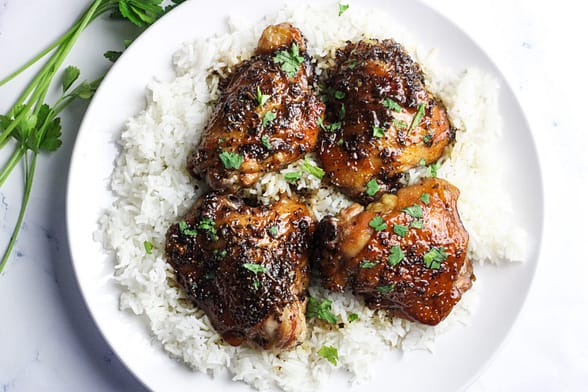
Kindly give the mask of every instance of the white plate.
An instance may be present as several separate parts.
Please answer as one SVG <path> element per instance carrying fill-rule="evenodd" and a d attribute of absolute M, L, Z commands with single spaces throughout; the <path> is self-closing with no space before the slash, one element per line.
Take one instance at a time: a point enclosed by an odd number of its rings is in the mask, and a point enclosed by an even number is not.
<path fill-rule="evenodd" d="M 248 390 L 244 384 L 230 382 L 228 377 L 214 379 L 189 369 L 166 355 L 159 345 L 152 341 L 142 319 L 118 310 L 119 289 L 112 281 L 113 266 L 99 244 L 92 240 L 99 216 L 113 202 L 107 186 L 117 152 L 115 143 L 125 120 L 143 109 L 145 86 L 154 78 L 165 80 L 172 78 L 171 57 L 183 42 L 199 36 L 206 36 L 222 29 L 228 15 L 237 15 L 255 23 L 263 15 L 278 10 L 282 1 L 263 0 L 254 2 L 230 1 L 219 3 L 192 1 L 183 4 L 142 34 L 117 62 L 104 80 L 88 109 L 78 135 L 70 167 L 67 200 L 67 219 L 69 239 L 74 266 L 82 293 L 95 322 L 112 348 L 135 376 L 152 390 Z M 542 230 L 543 212 L 542 190 L 539 166 L 529 126 L 512 91 L 489 57 L 462 31 L 449 21 L 423 4 L 403 1 L 370 0 L 362 2 L 361 6 L 382 8 L 405 26 L 423 46 L 440 48 L 440 62 L 458 69 L 476 66 L 496 76 L 501 85 L 500 108 L 506 128 L 502 142 L 505 155 L 516 161 L 516 172 L 523 175 L 509 179 L 515 205 L 530 236 L 532 252 L 527 263 L 498 268 L 486 266 L 476 270 L 479 280 L 480 304 L 470 326 L 452 330 L 438 338 L 435 353 L 416 351 L 401 355 L 391 354 L 378 364 L 375 379 L 354 388 L 367 391 L 392 386 L 396 390 L 459 390 L 472 382 L 507 335 L 523 304 L 534 274 Z M 334 381 L 334 386 L 346 388 L 342 377 Z"/>

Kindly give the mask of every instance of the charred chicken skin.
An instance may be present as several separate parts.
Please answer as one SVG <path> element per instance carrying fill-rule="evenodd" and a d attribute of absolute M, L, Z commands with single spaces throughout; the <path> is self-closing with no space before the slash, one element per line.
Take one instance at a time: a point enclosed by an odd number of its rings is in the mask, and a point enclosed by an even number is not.
<path fill-rule="evenodd" d="M 174 270 L 178 281 L 193 302 L 207 314 L 218 333 L 232 346 L 248 342 L 257 347 L 287 349 L 300 343 L 305 334 L 306 289 L 309 283 L 308 245 L 313 235 L 315 226 L 306 205 L 284 197 L 270 206 L 251 207 L 238 197 L 211 192 L 201 197 L 181 221 L 168 228 L 166 250 L 167 260 Z"/>
<path fill-rule="evenodd" d="M 423 74 L 418 64 L 413 61 L 401 45 L 390 39 L 382 40 L 367 40 L 348 44 L 336 52 L 336 65 L 327 82 L 327 126 L 319 144 L 318 155 L 329 179 L 351 198 L 361 202 L 377 200 L 383 193 L 396 191 L 399 174 L 420 164 L 431 164 L 437 160 L 454 137 L 444 106 L 425 87 Z M 375 180 L 379 189 L 376 193 L 367 192 L 367 183 Z"/>
<path fill-rule="evenodd" d="M 472 266 L 466 254 L 469 237 L 461 222 L 457 209 L 458 189 L 443 179 L 428 178 L 419 184 L 400 189 L 397 195 L 385 194 L 379 202 L 372 203 L 365 209 L 360 204 L 355 204 L 342 211 L 338 217 L 326 217 L 320 222 L 316 235 L 317 262 L 324 287 L 334 291 L 341 291 L 348 287 L 357 295 L 363 297 L 368 307 L 387 311 L 392 315 L 435 326 L 446 317 L 465 291 L 470 288 L 474 279 Z"/>
<path fill-rule="evenodd" d="M 315 148 L 319 130 L 318 122 L 324 115 L 324 104 L 310 91 L 315 71 L 306 52 L 305 41 L 300 31 L 289 24 L 269 25 L 263 32 L 254 56 L 236 67 L 223 87 L 218 103 L 204 132 L 203 138 L 193 154 L 188 160 L 188 171 L 197 178 L 205 178 L 213 189 L 235 191 L 242 187 L 250 187 L 266 172 L 278 170 L 301 157 Z"/>

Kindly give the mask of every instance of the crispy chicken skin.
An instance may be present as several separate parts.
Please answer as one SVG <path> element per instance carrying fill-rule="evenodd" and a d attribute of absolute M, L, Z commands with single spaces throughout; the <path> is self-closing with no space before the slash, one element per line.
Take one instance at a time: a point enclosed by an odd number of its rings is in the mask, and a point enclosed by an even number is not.
<path fill-rule="evenodd" d="M 185 290 L 191 300 L 207 314 L 216 330 L 230 345 L 239 345 L 246 341 L 257 347 L 287 349 L 301 342 L 305 334 L 306 289 L 309 283 L 308 245 L 314 233 L 315 225 L 305 205 L 285 197 L 269 206 L 251 207 L 238 197 L 211 192 L 201 197 L 179 223 L 171 226 L 168 230 L 166 248 L 167 261 L 174 269 L 178 282 Z"/>
<path fill-rule="evenodd" d="M 418 64 L 413 61 L 401 45 L 390 39 L 382 40 L 366 40 L 348 44 L 336 52 L 336 64 L 327 82 L 327 119 L 329 124 L 341 123 L 341 128 L 331 132 L 324 132 L 319 143 L 318 154 L 329 179 L 351 198 L 361 202 L 377 200 L 383 193 L 396 191 L 398 178 L 401 173 L 420 164 L 431 164 L 437 160 L 454 137 L 444 106 L 425 89 L 423 74 Z M 371 196 L 366 193 L 367 183 L 374 178 L 378 183 L 379 191 Z"/>
<path fill-rule="evenodd" d="M 266 172 L 278 170 L 301 157 L 315 148 L 319 132 L 318 119 L 324 116 L 325 105 L 310 91 L 315 72 L 306 51 L 305 41 L 300 31 L 289 24 L 269 25 L 263 32 L 254 56 L 236 67 L 224 85 L 218 102 L 204 133 L 202 140 L 188 160 L 188 171 L 198 179 L 205 178 L 213 189 L 235 191 L 242 187 L 250 187 Z M 288 74 L 283 63 L 276 59 L 279 53 L 292 53 L 298 48 L 298 59 L 301 63 Z M 221 154 L 238 156 L 243 161 L 228 167 L 222 160 Z"/>
<path fill-rule="evenodd" d="M 318 265 L 323 286 L 334 291 L 341 291 L 348 287 L 357 295 L 362 297 L 369 308 L 386 310 L 391 315 L 435 326 L 446 317 L 475 279 L 471 264 L 466 255 L 469 236 L 462 224 L 457 209 L 458 189 L 443 179 L 428 178 L 419 184 L 400 189 L 397 195 L 385 194 L 379 202 L 372 203 L 365 209 L 357 203 L 340 212 L 339 217 L 325 217 L 319 225 L 315 238 L 315 261 Z"/>

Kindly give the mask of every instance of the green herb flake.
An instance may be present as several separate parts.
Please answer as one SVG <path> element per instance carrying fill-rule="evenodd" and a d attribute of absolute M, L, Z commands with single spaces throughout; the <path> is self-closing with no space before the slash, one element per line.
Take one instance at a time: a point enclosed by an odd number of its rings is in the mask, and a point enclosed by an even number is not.
<path fill-rule="evenodd" d="M 336 348 L 332 346 L 323 345 L 317 352 L 318 355 L 326 359 L 332 364 L 336 367 L 338 360 L 338 352 Z"/>
<path fill-rule="evenodd" d="M 263 135 L 261 139 L 263 146 L 268 150 L 272 150 L 272 148 L 271 144 L 267 135 Z"/>
<path fill-rule="evenodd" d="M 432 163 L 434 164 L 429 165 L 428 170 L 431 177 L 437 177 L 438 171 L 441 166 L 442 165 L 438 162 Z"/>
<path fill-rule="evenodd" d="M 241 165 L 243 162 L 243 156 L 240 154 L 235 153 L 231 152 L 224 151 L 218 155 L 221 161 L 226 169 L 239 169 Z"/>
<path fill-rule="evenodd" d="M 183 220 L 178 223 L 178 226 L 181 233 L 182 234 L 188 236 L 196 236 L 198 233 L 196 229 L 190 229 L 188 226 L 187 222 L 184 220 Z"/>
<path fill-rule="evenodd" d="M 278 236 L 279 231 L 278 226 L 274 226 L 276 225 L 269 227 L 268 230 L 269 235 L 275 238 L 276 237 Z"/>
<path fill-rule="evenodd" d="M 358 64 L 358 60 L 353 59 L 346 62 L 345 64 L 350 70 L 354 70 L 357 66 Z"/>
<path fill-rule="evenodd" d="M 339 146 L 342 146 L 344 144 L 344 140 L 342 138 L 338 140 L 337 140 L 336 144 Z"/>
<path fill-rule="evenodd" d="M 252 286 L 254 290 L 258 290 L 260 286 L 260 281 L 256 278 L 254 278 L 252 284 Z"/>
<path fill-rule="evenodd" d="M 359 319 L 359 315 L 356 313 L 350 313 L 347 317 L 348 322 L 350 322 L 350 323 Z"/>
<path fill-rule="evenodd" d="M 394 266 L 395 266 L 400 263 L 405 256 L 405 255 L 400 246 L 396 245 L 397 246 L 393 246 L 390 250 L 390 253 L 388 257 L 388 261 L 389 265 Z"/>
<path fill-rule="evenodd" d="M 104 51 L 103 55 L 105 58 L 113 63 L 117 61 L 120 56 L 122 55 L 122 52 L 120 51 L 114 51 L 110 50 L 105 52 Z"/>
<path fill-rule="evenodd" d="M 423 143 L 427 144 L 427 145 L 431 143 L 433 136 L 431 133 L 428 133 L 423 136 Z"/>
<path fill-rule="evenodd" d="M 408 126 L 405 121 L 394 119 L 392 120 L 392 124 L 395 128 L 400 129 L 406 129 Z"/>
<path fill-rule="evenodd" d="M 288 77 L 291 78 L 295 76 L 299 69 L 301 64 L 304 62 L 304 58 L 300 54 L 298 45 L 294 42 L 291 46 L 290 50 L 284 50 L 277 52 L 273 59 L 277 63 L 281 65 L 281 69 L 285 72 Z"/>
<path fill-rule="evenodd" d="M 410 226 L 411 228 L 422 229 L 424 228 L 424 223 L 423 221 L 419 219 L 420 220 L 415 220 L 410 223 Z"/>
<path fill-rule="evenodd" d="M 376 289 L 379 293 L 384 294 L 392 292 L 395 288 L 395 284 L 393 282 L 392 284 L 383 286 L 378 286 Z"/>
<path fill-rule="evenodd" d="M 409 135 L 412 130 L 413 130 L 416 125 L 417 127 L 425 113 L 425 103 L 419 103 L 417 111 L 412 120 L 409 128 L 408 131 Z"/>
<path fill-rule="evenodd" d="M 421 206 L 417 204 L 413 204 L 413 205 L 403 208 L 402 211 L 406 213 L 413 218 L 414 218 L 418 219 L 423 217 L 423 211 Z"/>
<path fill-rule="evenodd" d="M 387 228 L 387 224 L 386 224 L 381 216 L 376 216 L 370 220 L 369 225 L 371 227 L 377 231 L 381 231 L 386 229 Z"/>
<path fill-rule="evenodd" d="M 396 102 L 390 98 L 385 98 L 382 102 L 383 106 L 387 108 L 396 112 L 400 112 L 402 109 L 402 107 Z"/>
<path fill-rule="evenodd" d="M 212 238 L 215 242 L 218 238 L 215 225 L 216 225 L 215 221 L 207 217 L 205 217 L 198 223 L 197 228 L 198 229 L 204 231 L 209 234 Z"/>
<path fill-rule="evenodd" d="M 425 192 L 420 197 L 420 201 L 422 201 L 425 205 L 429 205 L 430 201 L 430 194 L 429 194 Z"/>
<path fill-rule="evenodd" d="M 371 180 L 367 182 L 366 187 L 366 194 L 369 196 L 374 196 L 379 190 L 379 185 L 376 179 L 374 178 L 371 179 Z"/>
<path fill-rule="evenodd" d="M 152 254 L 153 245 L 152 244 L 150 241 L 145 241 L 143 242 L 144 248 L 147 254 Z"/>
<path fill-rule="evenodd" d="M 328 299 L 321 301 L 314 297 L 310 296 L 309 299 L 306 312 L 306 318 L 317 318 L 325 321 L 333 325 L 337 323 L 337 318 L 333 312 L 332 314 L 331 307 L 332 301 Z"/>
<path fill-rule="evenodd" d="M 427 163 L 425 158 L 421 158 L 418 163 L 420 167 L 421 166 L 426 166 Z"/>
<path fill-rule="evenodd" d="M 349 9 L 349 4 L 345 4 L 339 3 L 338 6 L 339 11 L 338 12 L 338 16 L 340 16 L 346 11 Z"/>
<path fill-rule="evenodd" d="M 325 124 L 322 118 L 318 116 L 317 121 L 317 122 L 321 129 L 326 132 L 332 132 L 336 131 L 340 129 L 342 125 L 340 121 L 330 124 Z"/>
<path fill-rule="evenodd" d="M 246 269 L 252 272 L 257 273 L 265 273 L 268 271 L 266 267 L 262 265 L 255 263 L 244 263 L 242 266 Z"/>
<path fill-rule="evenodd" d="M 272 121 L 276 118 L 276 114 L 274 112 L 270 111 L 269 111 L 265 113 L 262 122 L 262 127 L 265 127 Z"/>
<path fill-rule="evenodd" d="M 362 269 L 370 269 L 376 266 L 377 264 L 377 262 L 373 262 L 367 259 L 360 262 L 359 267 Z"/>
<path fill-rule="evenodd" d="M 439 269 L 442 261 L 446 260 L 448 256 L 447 255 L 443 247 L 436 248 L 434 247 L 424 254 L 423 259 L 424 263 L 427 268 L 435 269 Z"/>
<path fill-rule="evenodd" d="M 297 171 L 293 172 L 289 172 L 284 174 L 284 176 L 285 180 L 292 183 L 297 181 L 300 179 L 302 172 L 300 171 Z"/>
<path fill-rule="evenodd" d="M 334 96 L 336 99 L 341 100 L 345 97 L 345 93 L 341 91 L 337 90 L 336 92 L 335 90 Z"/>
<path fill-rule="evenodd" d="M 259 86 L 257 86 L 256 93 L 256 99 L 259 107 L 263 107 L 265 103 L 269 100 L 270 96 L 271 95 L 268 95 L 262 94 L 261 90 Z"/>
<path fill-rule="evenodd" d="M 404 225 L 394 224 L 393 229 L 394 233 L 401 237 L 403 237 L 407 234 L 408 230 L 408 227 Z"/>
<path fill-rule="evenodd" d="M 376 137 L 380 138 L 384 136 L 385 132 L 384 129 L 379 127 L 373 126 L 372 128 L 373 132 L 373 136 Z"/>
<path fill-rule="evenodd" d="M 345 118 L 346 114 L 346 110 L 345 105 L 342 104 L 340 108 L 339 115 L 339 119 L 342 120 Z"/>
<path fill-rule="evenodd" d="M 73 66 L 69 66 L 64 70 L 63 74 L 62 83 L 62 91 L 65 93 L 72 85 L 78 78 L 80 75 L 80 71 L 77 67 Z"/>
<path fill-rule="evenodd" d="M 324 177 L 325 173 L 323 169 L 313 164 L 308 158 L 309 157 L 305 157 L 304 161 L 301 166 L 301 169 L 311 175 L 319 179 L 321 179 Z"/>

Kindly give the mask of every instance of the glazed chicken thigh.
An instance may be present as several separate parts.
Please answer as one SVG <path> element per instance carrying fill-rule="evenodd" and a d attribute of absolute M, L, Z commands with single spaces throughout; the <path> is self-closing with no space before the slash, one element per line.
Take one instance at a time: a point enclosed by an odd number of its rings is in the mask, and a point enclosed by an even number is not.
<path fill-rule="evenodd" d="M 305 41 L 300 31 L 289 24 L 269 25 L 263 32 L 254 56 L 236 67 L 222 88 L 221 95 L 200 143 L 188 161 L 188 170 L 197 178 L 205 178 L 212 188 L 218 190 L 224 189 L 234 192 L 240 188 L 253 185 L 265 172 L 278 170 L 301 157 L 315 148 L 319 129 L 318 123 L 324 114 L 324 105 L 311 91 L 314 72 L 306 51 Z"/>
<path fill-rule="evenodd" d="M 181 221 L 168 228 L 166 250 L 167 260 L 174 269 L 178 281 L 193 302 L 207 314 L 218 333 L 231 345 L 239 345 L 245 341 L 262 348 L 290 348 L 301 342 L 305 333 L 306 290 L 309 283 L 308 245 L 314 231 L 315 225 L 305 205 L 285 197 L 269 206 L 251 207 L 238 197 L 211 192 L 201 197 Z"/>
<path fill-rule="evenodd" d="M 465 291 L 470 288 L 474 279 L 472 266 L 466 254 L 469 237 L 461 222 L 457 209 L 458 189 L 443 179 L 428 178 L 419 184 L 400 189 L 397 196 L 390 194 L 383 195 L 380 201 L 371 204 L 365 209 L 360 204 L 355 204 L 342 211 L 338 217 L 326 217 L 320 222 L 316 235 L 317 262 L 324 287 L 338 292 L 350 287 L 356 295 L 363 297 L 367 306 L 373 309 L 383 309 L 392 315 L 435 326 L 446 317 Z"/>
<path fill-rule="evenodd" d="M 318 155 L 329 179 L 351 198 L 363 202 L 375 201 L 385 192 L 395 191 L 397 181 L 401 173 L 418 165 L 431 164 L 437 160 L 454 137 L 444 106 L 425 87 L 423 74 L 419 65 L 412 60 L 401 45 L 390 39 L 382 40 L 366 40 L 355 43 L 350 42 L 336 53 L 336 64 L 327 82 L 327 127 L 319 144 Z M 369 181 L 377 192 L 367 190 Z"/>

